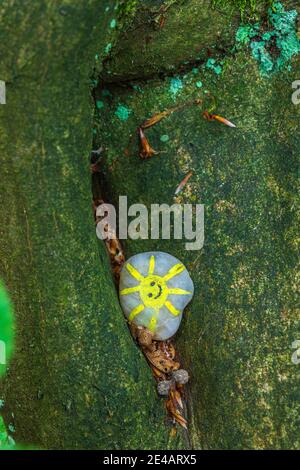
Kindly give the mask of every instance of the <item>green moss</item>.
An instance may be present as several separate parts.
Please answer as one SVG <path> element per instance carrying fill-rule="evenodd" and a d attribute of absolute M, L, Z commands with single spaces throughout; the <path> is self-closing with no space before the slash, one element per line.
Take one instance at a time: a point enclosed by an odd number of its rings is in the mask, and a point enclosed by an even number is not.
<path fill-rule="evenodd" d="M 258 7 L 264 6 L 268 6 L 272 5 L 273 1 L 271 0 L 213 0 L 213 3 L 214 7 L 221 7 L 230 8 L 230 6 L 232 10 L 238 10 L 240 13 L 243 18 L 246 14 L 252 14 L 256 11 Z"/>
<path fill-rule="evenodd" d="M 139 1 L 140 0 L 120 0 L 117 7 L 118 16 L 120 20 L 124 25 L 125 22 L 127 26 L 133 21 L 137 8 Z"/>
<path fill-rule="evenodd" d="M 299 72 L 300 57 L 296 58 L 294 74 L 286 70 L 266 81 L 261 76 L 248 48 L 229 58 L 221 80 L 205 68 L 199 70 L 199 77 L 191 71 L 183 81 L 184 86 L 176 98 L 178 104 L 188 103 L 197 98 L 205 100 L 203 106 L 188 106 L 172 114 L 147 130 L 150 143 L 159 154 L 146 162 L 140 161 L 138 141 L 131 137 L 139 124 L 156 112 L 175 106 L 169 88 L 169 80 L 153 80 L 137 82 L 143 88 L 144 94 L 132 93 L 131 89 L 115 86 L 111 106 L 103 120 L 98 117 L 96 145 L 109 146 L 114 165 L 103 159 L 103 176 L 117 205 L 119 195 L 127 194 L 129 205 L 138 201 L 150 208 L 153 203 L 172 203 L 175 188 L 189 170 L 193 175 L 181 197 L 184 204 L 193 201 L 205 203 L 205 247 L 200 253 L 187 252 L 181 240 L 125 240 L 126 257 L 142 251 L 160 250 L 172 253 L 188 265 L 195 284 L 195 296 L 176 338 L 182 365 L 189 370 L 193 379 L 189 390 L 191 417 L 189 428 L 193 447 L 207 449 L 272 449 L 299 448 L 299 391 L 297 369 L 290 361 L 290 345 L 298 336 L 297 299 L 295 283 L 299 219 L 296 208 L 299 204 L 298 158 L 299 154 L 299 108 L 293 105 L 286 87 Z M 218 123 L 208 122 L 202 118 L 202 112 L 211 102 L 211 95 L 216 99 L 216 112 L 238 124 L 234 131 Z M 121 125 L 114 117 L 114 109 L 120 101 L 132 109 L 131 117 Z M 160 142 L 161 135 L 171 136 L 167 144 Z M 195 84 L 200 78 L 206 86 L 199 90 Z M 130 153 L 129 159 L 124 153 L 125 148 Z M 206 88 L 210 94 L 205 98 Z"/>
<path fill-rule="evenodd" d="M 152 77 L 161 73 L 172 74 L 180 67 L 187 68 L 187 64 L 195 64 L 195 60 L 201 62 L 207 60 L 207 48 L 214 48 L 216 44 L 221 50 L 233 47 L 234 43 L 234 32 L 239 24 L 239 15 L 231 15 L 230 11 L 219 8 L 211 9 L 211 2 L 204 0 L 171 0 L 163 2 L 163 10 L 161 0 L 144 0 L 133 4 L 132 12 L 132 23 L 127 21 L 124 29 L 120 27 L 125 21 L 121 14 L 118 16 L 119 36 L 116 42 L 108 60 L 104 63 L 100 78 L 107 83 L 111 82 L 128 81 L 132 79 Z M 178 38 L 178 31 L 180 31 L 180 42 Z"/>
<path fill-rule="evenodd" d="M 15 440 L 46 449 L 75 449 L 178 448 L 177 439 L 168 444 L 168 428 L 164 425 L 165 409 L 155 392 L 155 384 L 150 369 L 132 339 L 120 308 L 105 247 L 96 237 L 91 202 L 89 154 L 92 147 L 93 107 L 91 101 L 89 76 L 94 67 L 94 56 L 109 42 L 115 43 L 116 29 L 110 29 L 110 22 L 116 15 L 110 0 L 88 0 L 76 8 L 76 14 L 65 17 L 46 0 L 25 3 L 22 9 L 16 9 L 14 3 L 6 2 L 1 6 L 0 25 L 0 45 L 2 78 L 10 81 L 10 105 L 0 107 L 0 166 L 3 177 L 0 184 L 0 271 L 13 301 L 18 331 L 16 348 L 9 372 L 0 383 L 0 398 L 6 401 L 0 412 L 7 426 L 11 423 L 15 425 Z M 11 78 L 12 58 L 18 80 Z M 21 66 L 26 64 L 31 74 L 21 73 Z M 10 26 L 17 22 L 19 26 L 17 35 Z M 122 123 L 112 113 L 115 125 Z M 111 13 L 103 14 L 108 5 Z M 8 51 L 5 45 L 8 41 L 11 45 Z"/>

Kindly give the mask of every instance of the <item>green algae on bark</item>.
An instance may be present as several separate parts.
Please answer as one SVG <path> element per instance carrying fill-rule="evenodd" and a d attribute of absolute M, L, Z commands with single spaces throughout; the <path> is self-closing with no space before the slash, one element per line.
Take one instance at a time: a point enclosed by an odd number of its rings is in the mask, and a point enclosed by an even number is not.
<path fill-rule="evenodd" d="M 191 427 L 190 436 L 194 448 L 222 449 L 299 449 L 299 388 L 300 368 L 291 361 L 291 343 L 299 337 L 300 315 L 297 297 L 299 242 L 298 232 L 299 216 L 297 209 L 299 202 L 299 140 L 300 106 L 294 106 L 291 101 L 292 83 L 300 72 L 300 57 L 293 58 L 291 71 L 284 69 L 268 81 L 261 77 L 255 61 L 245 52 L 227 59 L 221 79 L 202 68 L 196 73 L 187 73 L 181 77 L 183 86 L 175 99 L 175 104 L 185 104 L 200 98 L 204 105 L 183 107 L 147 130 L 147 137 L 159 154 L 148 161 L 140 161 L 136 129 L 146 118 L 175 105 L 168 78 L 136 83 L 143 92 L 115 85 L 110 87 L 111 96 L 97 118 L 95 145 L 103 144 L 107 149 L 102 178 L 110 189 L 113 203 L 118 206 L 118 195 L 128 195 L 128 205 L 138 202 L 150 207 L 152 203 L 174 203 L 174 190 L 188 170 L 194 173 L 177 201 L 184 203 L 203 203 L 205 207 L 205 246 L 199 253 L 187 252 L 184 247 L 185 240 L 127 240 L 125 246 L 128 257 L 142 251 L 161 250 L 180 258 L 190 271 L 195 285 L 194 300 L 185 313 L 184 325 L 177 336 L 177 346 L 183 365 L 191 374 L 189 397 Z M 215 111 L 236 123 L 238 129 L 231 129 L 216 122 L 208 122 L 202 118 L 202 111 L 210 105 L 212 95 L 215 99 Z M 132 110 L 127 122 L 119 123 L 113 112 L 120 101 Z M 166 142 L 161 142 L 162 134 L 169 137 Z M 199 80 L 204 85 L 200 88 L 196 87 Z"/>
<path fill-rule="evenodd" d="M 89 156 L 92 144 L 92 124 L 93 110 L 89 78 L 93 68 L 95 54 L 101 54 L 118 33 L 111 25 L 114 14 L 111 1 L 94 0 L 75 2 L 65 0 L 62 6 L 43 0 L 26 3 L 14 0 L 1 3 L 0 27 L 1 51 L 0 77 L 7 82 L 7 104 L 0 107 L 0 160 L 2 177 L 0 185 L 1 202 L 0 215 L 0 275 L 4 280 L 14 304 L 17 330 L 15 354 L 7 375 L 0 385 L 0 397 L 6 402 L 1 412 L 8 426 L 14 413 L 15 441 L 47 449 L 122 449 L 179 447 L 178 439 L 168 440 L 168 429 L 164 424 L 165 413 L 162 402 L 157 399 L 150 369 L 132 340 L 120 309 L 105 248 L 96 239 L 91 203 Z M 19 24 L 17 35 L 11 24 Z"/>
<path fill-rule="evenodd" d="M 8 426 L 14 413 L 17 442 L 29 442 L 45 448 L 161 449 L 186 447 L 180 438 L 169 442 L 162 403 L 157 400 L 150 371 L 125 327 L 103 245 L 96 242 L 90 204 L 88 157 L 92 142 L 92 103 L 89 96 L 89 75 L 95 67 L 94 85 L 105 64 L 102 76 L 108 83 L 100 90 L 94 144 L 108 147 L 102 176 L 113 201 L 127 193 L 130 203 L 173 202 L 174 189 L 191 168 L 194 174 L 177 201 L 206 204 L 206 244 L 198 254 L 185 251 L 181 240 L 139 240 L 126 242 L 127 256 L 146 250 L 164 250 L 181 258 L 193 274 L 196 290 L 194 302 L 187 310 L 184 326 L 176 338 L 183 365 L 192 372 L 189 402 L 193 448 L 299 448 L 299 368 L 291 362 L 290 344 L 299 336 L 299 311 L 295 300 L 297 289 L 298 221 L 299 108 L 290 104 L 291 84 L 300 68 L 299 59 L 294 60 L 295 68 L 267 81 L 260 77 L 256 64 L 245 52 L 225 59 L 220 81 L 216 75 L 192 65 L 206 59 L 209 46 L 216 52 L 232 43 L 240 15 L 229 17 L 197 0 L 167 2 L 166 19 L 152 7 L 162 3 L 146 0 L 146 10 L 137 9 L 137 2 L 119 3 L 92 0 L 76 3 L 66 0 L 62 7 L 43 0 L 33 6 L 17 0 L 1 4 L 0 41 L 4 59 L 0 65 L 0 78 L 7 81 L 7 105 L 0 107 L 0 159 L 2 172 L 0 221 L 1 225 L 0 269 L 14 301 L 18 331 L 16 355 L 0 393 L 5 401 L 3 412 Z M 146 117 L 192 98 L 202 98 L 203 106 L 186 106 L 146 132 L 160 154 L 147 162 L 139 161 L 136 128 Z M 212 95 L 218 112 L 237 123 L 237 130 L 203 120 L 201 111 L 212 106 Z M 176 76 L 120 86 L 108 84 L 117 80 L 154 75 L 170 70 Z M 17 35 L 10 27 L 13 21 L 20 25 Z M 180 74 L 181 65 L 194 71 Z M 178 29 L 184 32 L 178 40 Z"/>
<path fill-rule="evenodd" d="M 257 10 L 273 4 L 273 0 L 213 0 L 212 2 L 214 7 L 223 7 L 230 8 L 233 10 L 239 10 L 242 18 L 245 18 L 246 15 L 253 15 Z"/>
<path fill-rule="evenodd" d="M 131 11 L 131 20 L 128 26 L 121 31 L 119 37 L 111 51 L 110 55 L 104 63 L 104 67 L 101 77 L 106 82 L 115 82 L 137 78 L 148 77 L 168 71 L 176 72 L 177 67 L 185 67 L 189 61 L 201 61 L 207 57 L 208 48 L 219 50 L 234 44 L 234 30 L 238 27 L 240 19 L 239 13 L 221 9 L 212 9 L 211 3 L 205 0 L 188 0 L 184 2 L 180 0 L 162 2 L 157 0 L 145 0 L 138 2 L 134 2 L 134 7 Z M 119 21 L 122 25 L 122 8 Z"/>
<path fill-rule="evenodd" d="M 161 2 L 161 0 L 133 0 L 131 1 L 121 1 L 118 8 L 118 22 L 120 26 L 118 41 L 116 41 L 104 63 L 104 67 L 101 77 L 106 82 L 116 82 L 139 78 L 147 78 L 166 73 L 175 73 L 180 68 L 185 69 L 189 63 L 200 63 L 206 60 L 212 53 L 221 54 L 233 47 L 235 41 L 234 34 L 241 20 L 241 14 L 244 21 L 253 17 L 257 20 L 264 18 L 268 7 L 273 3 L 268 0 L 234 0 L 230 1 L 184 0 L 168 0 Z"/>

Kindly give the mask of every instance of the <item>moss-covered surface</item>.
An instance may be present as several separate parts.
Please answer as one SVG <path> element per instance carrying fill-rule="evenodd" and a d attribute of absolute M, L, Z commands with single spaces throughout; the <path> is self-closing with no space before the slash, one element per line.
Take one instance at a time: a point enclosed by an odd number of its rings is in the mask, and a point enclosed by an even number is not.
<path fill-rule="evenodd" d="M 299 128 L 300 108 L 291 104 L 292 82 L 300 77 L 299 56 L 293 59 L 293 66 L 268 79 L 262 78 L 258 66 L 249 51 L 232 50 L 240 16 L 237 8 L 210 10 L 207 2 L 170 0 L 164 2 L 167 11 L 158 13 L 153 1 L 145 1 L 142 9 L 135 0 L 117 2 L 92 0 L 75 2 L 67 0 L 60 6 L 46 0 L 24 6 L 20 0 L 7 0 L 1 3 L 0 28 L 1 50 L 0 79 L 7 81 L 7 105 L 0 107 L 0 162 L 3 176 L 0 185 L 0 276 L 4 279 L 14 303 L 17 325 L 16 355 L 4 383 L 0 384 L 0 399 L 6 402 L 2 412 L 7 425 L 13 425 L 15 440 L 46 448 L 162 449 L 187 447 L 180 437 L 169 441 L 169 429 L 164 425 L 165 411 L 156 396 L 151 373 L 125 327 L 103 244 L 96 241 L 91 206 L 89 154 L 92 145 L 106 147 L 101 180 L 105 198 L 117 204 L 118 195 L 128 195 L 129 203 L 173 203 L 175 189 L 188 170 L 194 173 L 178 201 L 205 203 L 205 245 L 201 252 L 186 252 L 183 241 L 141 240 L 126 242 L 126 256 L 149 250 L 163 250 L 177 256 L 189 267 L 195 283 L 195 295 L 176 340 L 183 364 L 193 375 L 189 391 L 190 439 L 194 448 L 299 448 L 299 369 L 291 361 L 291 343 L 299 337 L 299 311 L 296 304 L 299 204 Z M 146 131 L 152 145 L 160 154 L 148 161 L 139 161 L 136 127 L 154 112 L 202 98 L 203 105 L 186 106 Z M 203 109 L 213 110 L 235 122 L 237 130 L 202 119 Z M 107 80 L 95 91 L 97 119 L 93 122 L 90 75 Z M 268 2 L 258 2 L 261 20 Z M 129 82 L 133 77 L 142 77 L 144 81 Z"/>
<path fill-rule="evenodd" d="M 270 6 L 274 3 L 273 0 L 217 0 L 211 0 L 214 7 L 230 8 L 234 11 L 238 10 L 240 13 L 242 19 L 244 19 L 246 15 L 252 15 L 258 10 L 265 7 L 266 5 Z"/>
<path fill-rule="evenodd" d="M 12 0 L 1 2 L 0 27 L 0 47 L 1 51 L 0 78 L 7 83 L 7 104 L 0 107 L 0 158 L 1 172 L 0 195 L 0 275 L 4 280 L 14 304 L 17 327 L 16 349 L 13 362 L 5 379 L 0 385 L 0 398 L 6 403 L 1 410 L 7 425 L 13 425 L 15 441 L 43 448 L 97 448 L 110 449 L 178 447 L 180 443 L 169 440 L 169 430 L 164 424 L 165 413 L 162 402 L 157 399 L 150 370 L 132 340 L 120 309 L 104 247 L 97 243 L 91 206 L 89 155 L 92 144 L 93 103 L 90 92 L 89 76 L 92 72 L 95 54 L 102 54 L 117 34 L 111 24 L 115 14 L 114 2 L 93 0 L 76 2 L 65 0 L 62 5 L 50 1 L 26 2 Z"/>
<path fill-rule="evenodd" d="M 222 54 L 233 45 L 235 40 L 234 33 L 240 21 L 239 8 L 232 8 L 232 2 L 212 7 L 212 2 L 207 0 L 167 0 L 163 2 L 159 0 L 143 0 L 130 2 L 122 2 L 127 5 L 126 12 L 122 3 L 118 11 L 119 15 L 120 35 L 119 39 L 112 48 L 109 56 L 104 63 L 104 69 L 100 76 L 106 82 L 115 82 L 144 77 L 149 77 L 166 72 L 171 73 L 175 72 L 180 68 L 186 68 L 190 62 L 194 63 L 201 62 L 213 54 L 218 53 Z M 266 7 L 269 3 L 263 0 L 260 5 Z M 131 15 L 131 19 L 128 23 L 128 15 Z M 133 7 L 128 9 L 128 3 Z M 124 18 L 126 24 L 124 28 Z"/>
<path fill-rule="evenodd" d="M 299 211 L 299 150 L 300 108 L 291 103 L 291 84 L 300 74 L 300 56 L 294 60 L 290 71 L 285 70 L 269 79 L 262 78 L 258 66 L 246 50 L 225 61 L 221 77 L 205 68 L 194 69 L 184 76 L 178 75 L 175 90 L 172 84 L 174 77 L 135 83 L 135 87 L 112 87 L 105 93 L 104 107 L 98 111 L 96 146 L 102 143 L 108 150 L 103 162 L 103 174 L 113 202 L 117 204 L 119 195 L 128 195 L 128 203 L 145 203 L 149 209 L 151 203 L 173 203 L 175 189 L 186 173 L 193 170 L 193 175 L 177 202 L 205 203 L 205 246 L 200 252 L 185 251 L 184 241 L 162 240 L 127 240 L 126 245 L 127 256 L 143 251 L 158 250 L 169 252 L 181 259 L 189 268 L 195 284 L 195 297 L 185 316 L 184 324 L 177 338 L 177 345 L 184 366 L 191 372 L 190 399 L 191 440 L 194 448 L 239 449 L 299 448 L 299 368 L 291 362 L 291 342 L 299 337 L 300 314 L 297 303 L 297 260 L 299 253 Z M 140 161 L 136 129 L 139 124 L 155 113 L 196 98 L 203 100 L 203 106 L 189 106 L 174 113 L 146 131 L 152 147 L 161 153 L 147 161 Z M 215 102 L 215 112 L 233 121 L 238 128 L 231 129 L 217 122 L 206 122 L 201 112 Z M 128 110 L 127 119 L 121 119 L 115 112 L 120 105 Z"/>

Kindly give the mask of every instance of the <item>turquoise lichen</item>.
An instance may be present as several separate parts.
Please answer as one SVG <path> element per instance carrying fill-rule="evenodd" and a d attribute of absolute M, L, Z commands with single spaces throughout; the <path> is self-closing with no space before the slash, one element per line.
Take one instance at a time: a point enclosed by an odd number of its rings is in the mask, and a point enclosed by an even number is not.
<path fill-rule="evenodd" d="M 172 78 L 170 84 L 170 91 L 173 96 L 176 96 L 179 91 L 183 88 L 183 83 L 181 79 L 179 78 Z"/>
<path fill-rule="evenodd" d="M 272 72 L 273 68 L 273 63 L 271 55 L 267 51 L 265 48 L 265 44 L 264 41 L 256 41 L 251 43 L 252 56 L 259 62 L 261 61 L 261 68 L 264 75 L 267 74 L 267 75 Z"/>
<path fill-rule="evenodd" d="M 257 23 L 253 25 L 241 25 L 236 34 L 236 40 L 237 46 L 242 45 L 250 44 L 252 55 L 258 62 L 262 76 L 268 76 L 281 70 L 292 58 L 292 57 L 300 52 L 300 42 L 297 33 L 296 28 L 297 10 L 286 11 L 284 7 L 280 2 L 276 2 L 268 11 L 269 22 L 271 29 L 264 32 L 261 25 Z"/>
<path fill-rule="evenodd" d="M 111 92 L 107 89 L 103 88 L 101 92 L 103 97 L 112 97 L 112 96 Z"/>
<path fill-rule="evenodd" d="M 200 88 L 204 85 L 203 84 L 201 81 L 197 81 L 196 83 L 196 87 L 199 88 Z"/>
<path fill-rule="evenodd" d="M 115 112 L 115 114 L 120 120 L 125 121 L 129 118 L 131 111 L 130 109 L 125 106 L 120 104 L 117 108 Z"/>
<path fill-rule="evenodd" d="M 112 19 L 110 23 L 110 27 L 113 29 L 116 27 L 117 23 L 118 22 L 114 19 Z"/>
<path fill-rule="evenodd" d="M 261 25 L 258 24 L 254 25 L 241 25 L 237 31 L 236 34 L 236 39 L 237 43 L 243 44 L 248 44 L 253 36 L 254 32 L 258 33 L 259 31 L 260 26 Z"/>
<path fill-rule="evenodd" d="M 103 101 L 99 100 L 97 100 L 96 103 L 96 105 L 98 109 L 102 109 L 104 106 L 104 105 Z"/>
<path fill-rule="evenodd" d="M 223 62 L 218 63 L 215 58 L 209 58 L 206 63 L 205 65 L 206 67 L 207 68 L 213 71 L 218 75 L 219 75 L 223 72 L 222 71 Z"/>
<path fill-rule="evenodd" d="M 111 50 L 112 48 L 112 44 L 110 43 L 108 43 L 105 48 L 105 53 L 108 54 Z"/>
<path fill-rule="evenodd" d="M 161 136 L 160 139 L 161 142 L 165 143 L 169 141 L 169 136 L 166 134 L 165 134 Z"/>
<path fill-rule="evenodd" d="M 132 87 L 134 90 L 140 93 L 143 93 L 144 92 L 140 85 L 137 85 L 133 84 Z"/>

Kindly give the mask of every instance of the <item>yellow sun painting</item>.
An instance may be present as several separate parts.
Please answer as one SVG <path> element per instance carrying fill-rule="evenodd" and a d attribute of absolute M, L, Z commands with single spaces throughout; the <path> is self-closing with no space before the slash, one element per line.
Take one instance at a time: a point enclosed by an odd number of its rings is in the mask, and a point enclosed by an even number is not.
<path fill-rule="evenodd" d="M 172 265 L 164 275 L 155 274 L 156 268 L 156 260 L 155 254 L 151 254 L 148 263 L 148 274 L 144 276 L 129 260 L 124 267 L 129 275 L 138 283 L 137 285 L 120 289 L 120 295 L 122 298 L 138 293 L 140 302 L 131 309 L 127 315 L 129 322 L 133 322 L 137 316 L 143 315 L 145 311 L 151 309 L 151 315 L 147 325 L 145 325 L 150 331 L 155 332 L 160 313 L 163 308 L 167 309 L 168 313 L 175 317 L 182 315 L 182 308 L 177 308 L 175 304 L 171 301 L 170 296 L 188 296 L 189 300 L 193 294 L 193 290 L 187 290 L 181 287 L 168 286 L 168 282 L 186 270 L 185 266 L 180 261 Z M 175 257 L 171 257 L 177 261 Z M 169 258 L 171 256 L 166 254 Z"/>

